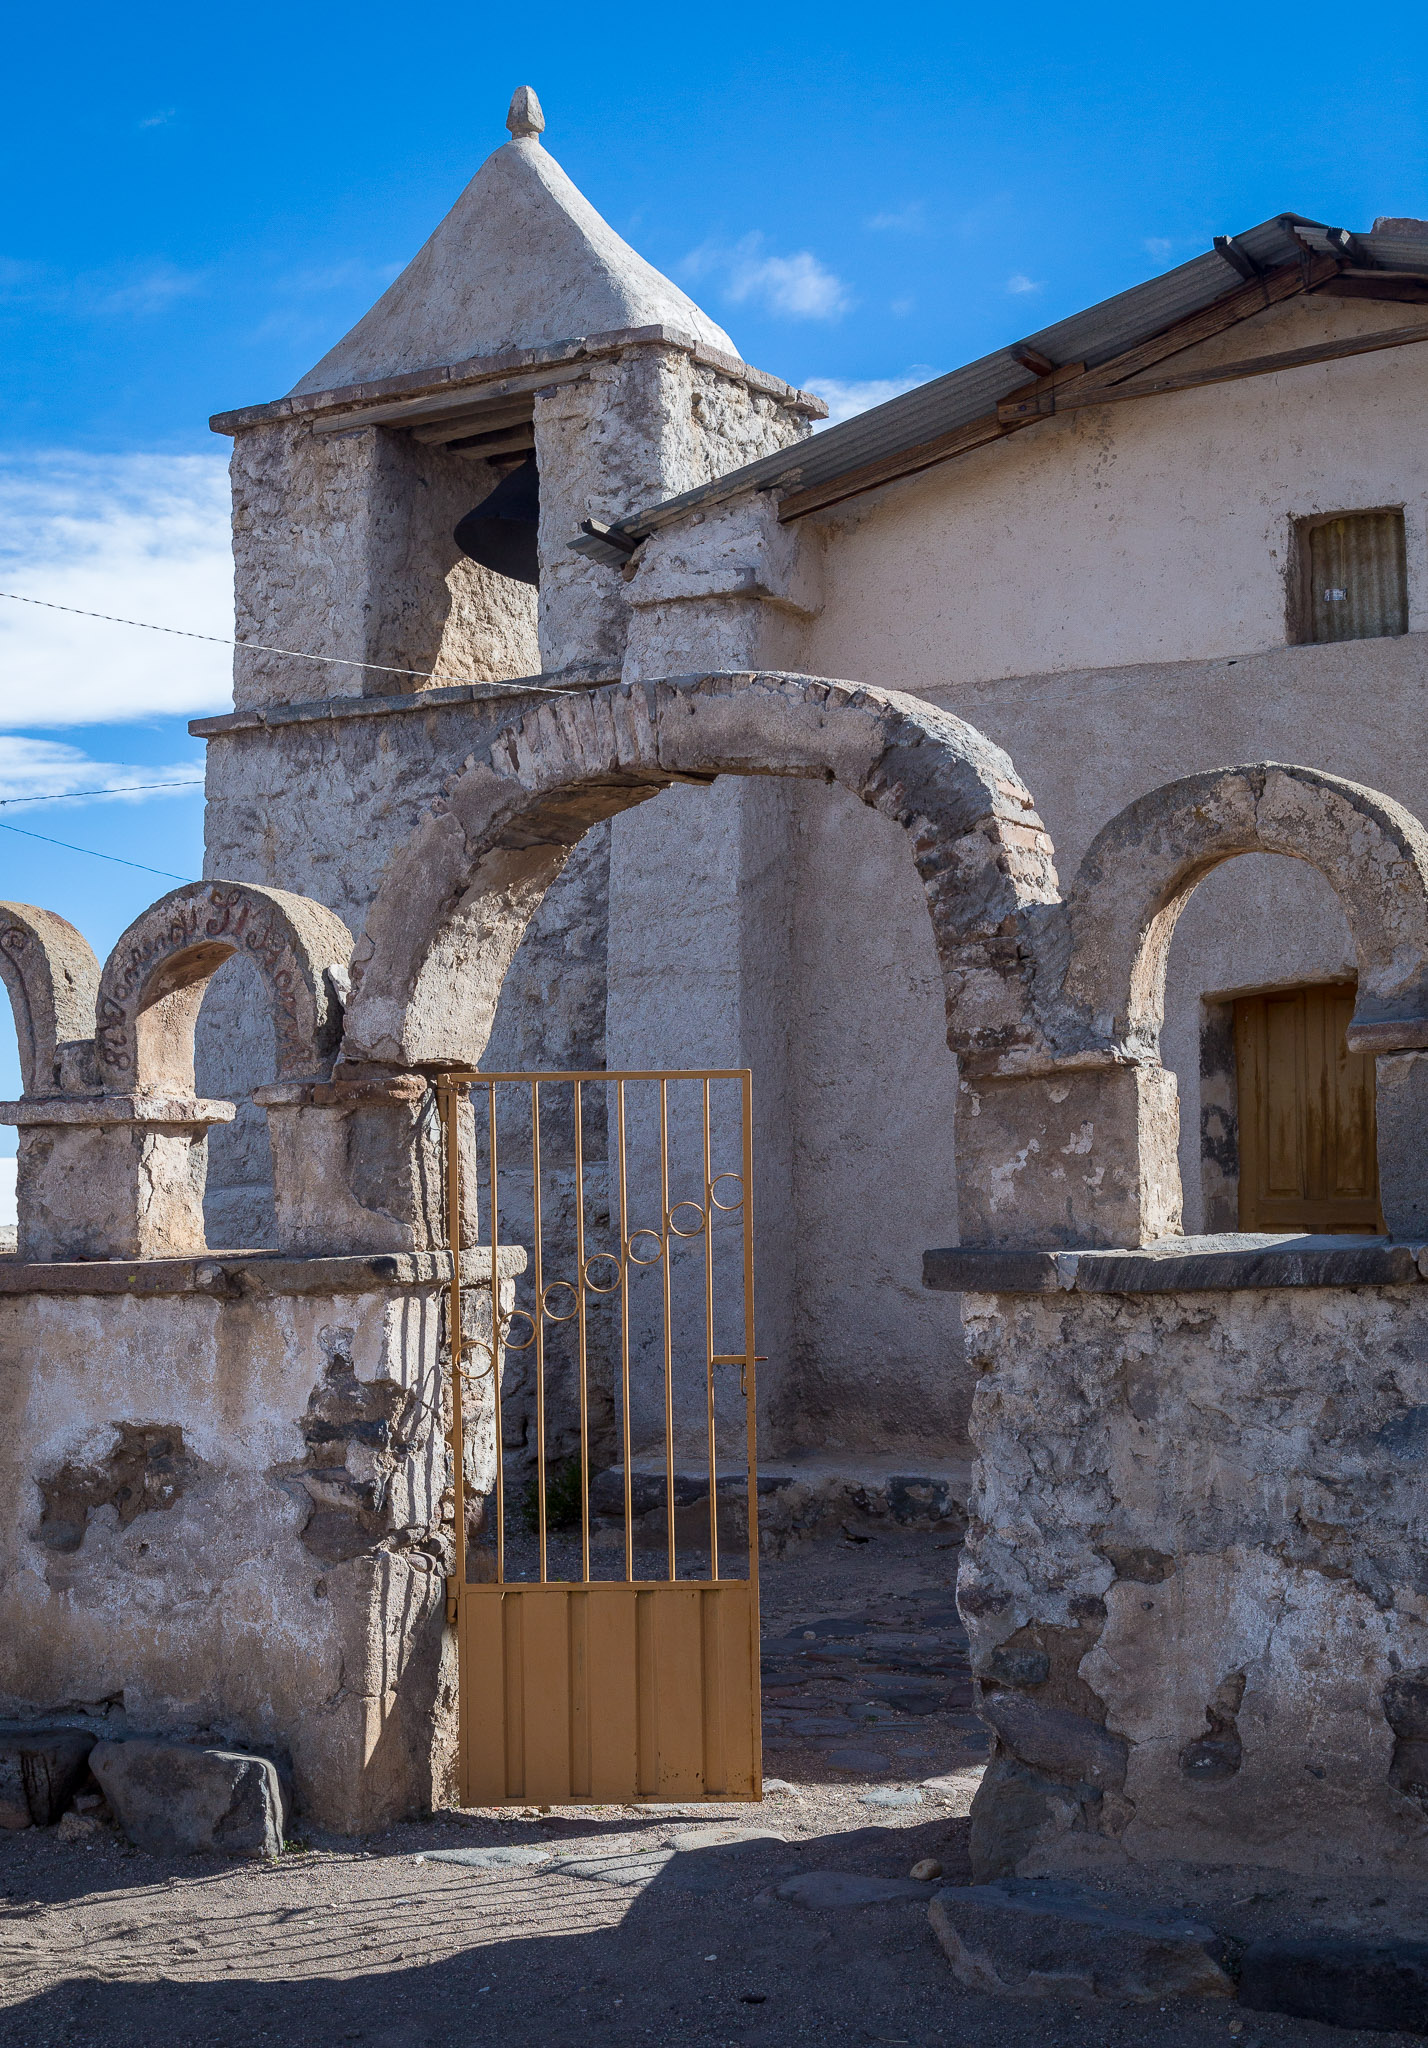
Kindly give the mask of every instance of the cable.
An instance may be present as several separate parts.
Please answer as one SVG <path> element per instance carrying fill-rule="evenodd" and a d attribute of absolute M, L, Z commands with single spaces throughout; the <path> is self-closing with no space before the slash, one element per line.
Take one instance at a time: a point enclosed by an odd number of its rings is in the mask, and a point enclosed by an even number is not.
<path fill-rule="evenodd" d="M 48 793 L 0 798 L 0 807 L 22 803 L 41 803 L 134 792 L 143 790 L 184 789 L 204 786 L 201 778 L 193 781 L 166 782 L 144 785 L 122 785 L 101 789 Z"/>
<path fill-rule="evenodd" d="M 74 615 L 227 647 L 266 652 L 319 664 L 347 666 L 361 670 L 428 680 L 434 680 L 434 673 L 285 649 L 263 643 L 224 638 L 105 614 L 0 590 L 0 598 Z M 565 694 L 558 687 L 527 683 L 481 681 L 479 686 L 530 693 Z M 477 679 L 454 678 L 454 686 L 478 686 Z"/>
<path fill-rule="evenodd" d="M 132 867 L 151 874 L 181 882 L 190 882 L 193 878 L 167 871 L 154 869 L 146 864 L 138 863 L 91 849 L 82 848 L 25 830 L 0 821 L 0 828 L 19 834 L 68 851 Z"/>

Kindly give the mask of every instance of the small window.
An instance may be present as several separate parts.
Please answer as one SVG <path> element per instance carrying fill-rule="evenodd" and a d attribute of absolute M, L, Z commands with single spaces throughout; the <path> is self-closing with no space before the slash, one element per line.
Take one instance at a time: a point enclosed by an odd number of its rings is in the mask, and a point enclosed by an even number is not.
<path fill-rule="evenodd" d="M 1354 984 L 1329 984 L 1277 990 L 1234 1002 L 1234 1029 L 1238 1103 L 1239 1227 L 1245 1231 L 1376 1232 L 1383 1228 L 1379 1206 L 1375 1119 L 1375 1060 L 1348 1051 L 1345 1034 L 1355 1006 Z"/>
<path fill-rule="evenodd" d="M 1408 629 L 1405 530 L 1401 509 L 1347 513 L 1301 521 L 1297 532 L 1300 575 L 1300 641 L 1322 643 L 1405 634 Z"/>

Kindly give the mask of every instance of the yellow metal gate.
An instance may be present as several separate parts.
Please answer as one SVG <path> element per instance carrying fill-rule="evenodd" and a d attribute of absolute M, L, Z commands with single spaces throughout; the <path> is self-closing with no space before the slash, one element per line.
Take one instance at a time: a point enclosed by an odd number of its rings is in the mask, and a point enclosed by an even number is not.
<path fill-rule="evenodd" d="M 460 1800 L 466 1805 L 759 1799 L 761 1786 L 750 1074 L 744 1070 L 449 1075 L 440 1080 L 451 1271 L 449 1316 L 456 1556 L 447 1609 L 459 1637 Z M 480 1284 L 463 1283 L 462 1246 L 485 1245 Z"/>

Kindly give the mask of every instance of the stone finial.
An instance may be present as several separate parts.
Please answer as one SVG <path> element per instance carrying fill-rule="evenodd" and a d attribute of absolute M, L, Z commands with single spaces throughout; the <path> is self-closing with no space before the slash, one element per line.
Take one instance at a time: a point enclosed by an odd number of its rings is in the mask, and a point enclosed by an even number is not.
<path fill-rule="evenodd" d="M 537 137 L 543 132 L 546 124 L 539 100 L 533 88 L 524 85 L 515 89 L 506 120 L 506 127 L 514 139 Z"/>

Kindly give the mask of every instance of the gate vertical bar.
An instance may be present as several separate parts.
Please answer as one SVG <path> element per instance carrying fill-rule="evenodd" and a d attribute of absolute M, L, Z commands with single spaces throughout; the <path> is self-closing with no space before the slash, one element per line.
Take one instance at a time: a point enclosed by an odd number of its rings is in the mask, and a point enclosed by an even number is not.
<path fill-rule="evenodd" d="M 625 1080 L 617 1081 L 619 1236 L 620 1248 L 621 1377 L 622 1391 L 622 1443 L 624 1490 L 625 1576 L 627 1582 L 633 1582 L 632 1475 L 632 1429 L 630 1409 L 629 1245 L 626 1155 Z"/>
<path fill-rule="evenodd" d="M 748 1519 L 750 1600 L 754 1635 L 752 1650 L 755 1671 L 759 1670 L 758 1613 L 758 1564 L 756 1414 L 757 1403 L 754 1281 L 753 1262 L 753 1154 L 752 1075 L 746 1068 L 740 1076 L 743 1131 L 743 1246 L 744 1324 Z"/>
<path fill-rule="evenodd" d="M 494 1081 L 487 1084 L 488 1104 L 491 1239 L 489 1255 L 491 1262 L 491 1359 L 496 1475 L 496 1533 L 497 1583 L 505 1582 L 504 1547 L 505 1525 L 503 1438 L 500 1361 L 501 1318 L 500 1309 L 498 1154 Z"/>
<path fill-rule="evenodd" d="M 461 1188 L 459 1114 L 460 1091 L 449 1084 L 437 1084 L 437 1103 L 443 1129 L 446 1173 L 447 1225 L 451 1262 L 448 1316 L 451 1372 L 454 1533 L 453 1575 L 448 1584 L 447 1621 L 456 1621 L 455 1609 L 466 1574 L 466 1519 L 464 1488 L 463 1342 L 461 1284 Z"/>
<path fill-rule="evenodd" d="M 530 1082 L 533 1179 L 532 1211 L 533 1221 L 534 1344 L 535 1356 L 537 1448 L 536 1493 L 537 1497 L 539 1581 L 546 1584 L 548 1577 L 547 1552 L 547 1527 L 544 1320 L 542 1245 L 541 1144 L 538 1080 Z"/>
<path fill-rule="evenodd" d="M 577 1330 L 582 1576 L 584 1582 L 590 1582 L 589 1458 L 584 1195 L 583 1172 L 583 1083 L 577 1079 L 573 1085 L 575 1189 L 576 1203 L 576 1274 Z"/>
<path fill-rule="evenodd" d="M 714 1305 L 712 1229 L 713 1225 L 710 1081 L 706 1078 L 702 1084 L 702 1151 L 704 1190 L 704 1221 L 707 1432 L 710 1535 L 710 1578 L 716 1582 L 719 1577 L 716 1420 L 714 1365 Z"/>
<path fill-rule="evenodd" d="M 668 1082 L 662 1076 L 659 1082 L 659 1138 L 660 1148 L 661 1228 L 663 1303 L 666 1510 L 668 1561 L 668 1579 L 673 1582 L 677 1577 L 676 1540 L 675 1535 L 672 1309 L 668 1137 Z"/>

